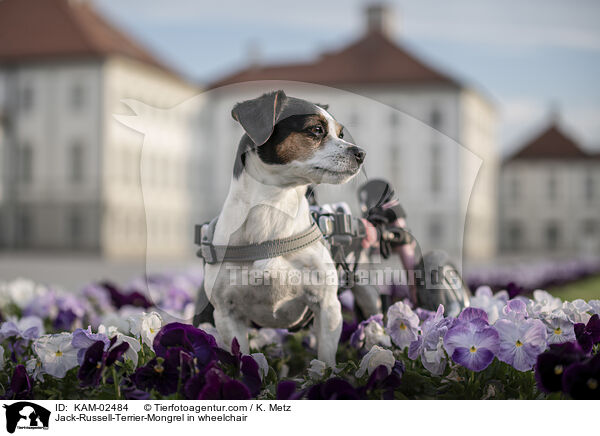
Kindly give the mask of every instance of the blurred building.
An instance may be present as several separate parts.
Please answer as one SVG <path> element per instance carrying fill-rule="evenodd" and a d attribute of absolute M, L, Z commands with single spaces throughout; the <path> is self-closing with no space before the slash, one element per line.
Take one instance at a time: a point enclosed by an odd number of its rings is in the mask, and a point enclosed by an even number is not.
<path fill-rule="evenodd" d="M 115 121 L 112 114 L 127 112 L 120 100 L 128 98 L 143 101 L 148 105 L 165 108 L 179 103 L 196 92 L 196 88 L 158 60 L 142 46 L 113 26 L 91 8 L 88 2 L 72 0 L 2 0 L 0 7 L 0 249 L 85 251 L 115 258 L 143 256 L 146 245 L 146 219 L 140 185 L 140 165 L 141 135 Z M 152 121 L 163 133 L 150 152 L 149 177 L 152 183 L 147 188 L 155 191 L 152 197 L 160 200 L 146 205 L 153 222 L 147 227 L 161 243 L 162 255 L 178 255 L 189 248 L 189 240 L 180 238 L 178 229 L 189 227 L 189 197 L 187 189 L 190 120 L 166 110 L 153 117 Z"/>
<path fill-rule="evenodd" d="M 585 152 L 577 142 L 560 128 L 555 115 L 550 124 L 505 161 L 501 169 L 499 202 L 500 224 L 500 247 L 503 252 L 540 255 L 600 255 L 600 155 Z"/>
<path fill-rule="evenodd" d="M 223 181 L 230 175 L 236 148 L 242 132 L 228 115 L 234 103 L 255 96 L 260 85 L 250 86 L 244 95 L 237 86 L 226 86 L 250 81 L 281 80 L 311 83 L 349 91 L 345 93 L 328 93 L 320 88 L 318 93 L 305 92 L 300 96 L 292 89 L 284 88 L 289 94 L 329 105 L 331 111 L 367 151 L 367 171 L 370 178 L 384 178 L 392 182 L 401 201 L 408 213 L 411 228 L 418 237 L 421 244 L 430 248 L 441 247 L 455 255 L 462 253 L 471 258 L 490 258 L 496 252 L 496 192 L 497 180 L 496 113 L 488 99 L 478 91 L 431 66 L 394 40 L 394 20 L 390 9 L 381 5 L 370 5 L 365 12 L 365 32 L 356 41 L 337 51 L 323 54 L 311 62 L 277 65 L 265 65 L 255 62 L 244 69 L 221 79 L 210 85 L 211 108 L 214 116 L 203 124 L 215 133 L 210 142 L 215 145 L 212 169 L 207 169 L 207 173 L 214 181 L 217 174 Z M 466 180 L 466 173 L 476 173 L 472 161 L 464 160 L 463 146 L 483 160 L 471 197 L 471 182 Z M 217 213 L 227 192 L 227 182 L 215 186 L 213 203 L 207 204 L 206 210 L 211 214 Z M 361 100 L 351 98 L 354 93 L 385 104 L 380 108 L 360 104 Z M 416 118 L 424 123 L 412 122 Z"/>

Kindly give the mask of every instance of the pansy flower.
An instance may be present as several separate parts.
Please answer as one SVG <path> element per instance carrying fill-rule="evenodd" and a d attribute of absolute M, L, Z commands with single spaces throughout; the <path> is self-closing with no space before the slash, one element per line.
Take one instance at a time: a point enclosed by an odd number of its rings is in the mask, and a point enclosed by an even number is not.
<path fill-rule="evenodd" d="M 142 390 L 147 391 L 154 389 L 162 395 L 169 395 L 177 392 L 179 376 L 178 368 L 169 361 L 162 357 L 156 357 L 148 362 L 145 366 L 138 368 L 133 375 L 132 379 L 137 387 Z"/>
<path fill-rule="evenodd" d="M 390 336 L 395 345 L 402 349 L 408 347 L 411 343 L 417 339 L 419 331 L 419 318 L 408 305 L 402 302 L 397 302 L 388 308 L 386 331 Z"/>
<path fill-rule="evenodd" d="M 383 314 L 377 314 L 360 323 L 355 331 L 350 338 L 350 342 L 352 346 L 358 349 L 365 349 L 370 350 L 375 345 L 379 345 L 387 347 L 391 346 L 391 341 L 389 336 L 385 332 L 383 325 Z"/>
<path fill-rule="evenodd" d="M 547 329 L 548 340 L 548 344 L 557 344 L 570 342 L 576 339 L 573 323 L 568 318 L 561 310 L 557 310 L 543 319 Z"/>
<path fill-rule="evenodd" d="M 566 369 L 563 378 L 563 391 L 567 393 L 574 399 L 587 399 L 600 400 L 600 354 L 594 356 L 586 361 L 572 364 Z"/>
<path fill-rule="evenodd" d="M 545 392 L 554 392 L 561 391 L 562 387 L 562 378 L 566 369 L 572 364 L 583 360 L 586 356 L 577 343 L 572 342 L 557 344 L 552 344 L 549 349 L 538 356 L 535 371 L 535 376 L 539 389 Z"/>
<path fill-rule="evenodd" d="M 591 352 L 594 345 L 600 342 L 600 318 L 598 314 L 594 314 L 587 323 L 588 324 L 578 323 L 574 325 L 574 330 L 577 341 L 584 351 L 587 353 Z"/>
<path fill-rule="evenodd" d="M 537 356 L 545 350 L 547 346 L 547 335 L 546 326 L 538 319 L 523 319 L 519 321 L 505 319 L 501 319 L 496 322 L 494 326 L 498 333 L 500 344 L 498 349 L 497 356 L 500 360 L 512 366 L 519 371 L 527 371 L 531 369 L 536 362 Z"/>
<path fill-rule="evenodd" d="M 498 334 L 494 328 L 489 326 L 480 318 L 475 318 L 474 320 L 458 322 L 448 329 L 444 337 L 444 345 L 448 353 L 455 362 L 473 371 L 481 371 L 486 368 L 493 360 L 498 347 Z"/>
<path fill-rule="evenodd" d="M 19 400 L 32 399 L 33 385 L 32 381 L 29 376 L 26 369 L 23 365 L 20 364 L 15 367 L 9 388 L 2 399 L 9 400 Z"/>
<path fill-rule="evenodd" d="M 444 307 L 440 304 L 434 316 L 423 323 L 421 327 L 422 333 L 417 339 L 410 344 L 408 352 L 408 358 L 415 360 L 420 357 L 423 365 L 429 372 L 435 375 L 441 375 L 446 368 L 447 358 L 443 345 L 443 339 L 446 333 L 453 322 L 453 318 L 444 318 Z"/>
<path fill-rule="evenodd" d="M 356 400 L 361 399 L 359 393 L 350 383 L 343 379 L 338 377 L 333 377 L 322 383 L 313 386 L 308 390 L 307 397 L 310 400 Z"/>
<path fill-rule="evenodd" d="M 77 354 L 78 350 L 72 346 L 72 333 L 63 332 L 63 333 L 48 335 L 43 336 L 34 341 L 33 348 L 40 360 L 44 371 L 56 378 L 63 378 L 68 370 L 78 365 Z"/>
<path fill-rule="evenodd" d="M 373 345 L 369 352 L 363 357 L 356 372 L 356 377 L 363 377 L 367 372 L 370 376 L 374 370 L 381 365 L 385 366 L 388 370 L 388 373 L 390 373 L 396 362 L 392 352 L 377 345 Z"/>

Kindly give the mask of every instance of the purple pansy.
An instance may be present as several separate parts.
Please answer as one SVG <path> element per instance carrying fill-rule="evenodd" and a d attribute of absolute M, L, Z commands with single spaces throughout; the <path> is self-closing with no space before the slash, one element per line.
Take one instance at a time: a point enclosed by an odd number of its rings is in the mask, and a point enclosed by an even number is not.
<path fill-rule="evenodd" d="M 310 400 L 356 400 L 361 399 L 358 391 L 347 381 L 338 377 L 333 377 L 322 383 L 312 386 L 307 393 L 307 398 Z"/>
<path fill-rule="evenodd" d="M 501 319 L 496 322 L 494 326 L 499 335 L 500 345 L 496 356 L 502 361 L 509 364 L 519 371 L 526 371 L 531 369 L 536 362 L 537 356 L 545 350 L 547 346 L 547 334 L 546 327 L 543 322 L 537 319 L 523 319 L 517 320 Z"/>
<path fill-rule="evenodd" d="M 36 339 L 44 333 L 43 322 L 38 316 L 27 316 L 20 319 L 11 318 L 0 325 L 0 341 L 9 337 L 14 337 L 30 340 Z"/>
<path fill-rule="evenodd" d="M 78 373 L 78 377 L 83 387 L 90 386 L 98 386 L 104 367 L 109 367 L 120 358 L 129 348 L 129 344 L 125 342 L 113 347 L 117 338 L 113 336 L 108 346 L 101 340 L 94 342 L 85 352 Z"/>
<path fill-rule="evenodd" d="M 277 386 L 276 397 L 277 400 L 295 400 L 300 399 L 304 396 L 305 390 L 296 391 L 297 387 L 296 381 L 288 380 L 284 380 L 279 382 Z"/>
<path fill-rule="evenodd" d="M 463 321 L 456 322 L 452 327 L 450 327 L 444 337 L 444 345 L 448 353 L 455 362 L 473 371 L 481 371 L 486 368 L 493 360 L 498 347 L 498 334 L 494 328 L 487 325 L 487 322 L 480 317 L 470 318 L 477 312 L 469 312 Z"/>
<path fill-rule="evenodd" d="M 167 350 L 172 347 L 181 348 L 187 351 L 196 358 L 199 365 L 203 367 L 216 358 L 216 351 L 217 345 L 214 337 L 201 330 L 190 325 L 175 322 L 163 326 L 154 338 L 153 345 L 154 350 L 157 356 L 162 357 L 166 357 Z"/>
<path fill-rule="evenodd" d="M 584 351 L 587 353 L 591 352 L 594 345 L 600 342 L 600 318 L 598 314 L 594 314 L 589 320 L 587 324 L 580 323 L 574 324 L 574 330 L 577 341 Z"/>
<path fill-rule="evenodd" d="M 408 352 L 408 357 L 415 361 L 419 356 L 423 365 L 428 371 L 435 375 L 440 375 L 445 371 L 447 360 L 443 345 L 443 339 L 446 333 L 453 322 L 453 318 L 444 318 L 444 307 L 440 304 L 434 316 L 423 323 L 421 327 L 422 333 L 417 339 L 410 344 Z"/>
<path fill-rule="evenodd" d="M 15 368 L 11 379 L 10 386 L 4 396 L 0 397 L 5 400 L 19 400 L 32 399 L 33 385 L 32 381 L 28 374 L 24 365 L 19 364 Z"/>
<path fill-rule="evenodd" d="M 561 391 L 562 387 L 562 378 L 566 369 L 572 364 L 581 361 L 585 358 L 585 354 L 576 342 L 571 342 L 558 344 L 552 344 L 549 349 L 537 357 L 535 372 L 536 381 L 539 389 L 547 393 Z"/>
<path fill-rule="evenodd" d="M 600 353 L 583 362 L 574 363 L 567 368 L 563 376 L 563 391 L 567 393 L 574 399 L 587 399 L 600 400 Z"/>
<path fill-rule="evenodd" d="M 86 350 L 98 341 L 104 342 L 104 350 L 108 348 L 110 341 L 106 334 L 98 333 L 93 333 L 90 326 L 85 330 L 80 328 L 75 330 L 73 334 L 72 342 L 71 343 L 74 348 L 78 349 L 77 355 L 77 359 L 80 365 L 82 364 Z"/>
<path fill-rule="evenodd" d="M 251 393 L 246 385 L 236 380 L 230 378 L 219 369 L 215 367 L 208 369 L 205 375 L 205 383 L 203 387 L 200 391 L 196 399 L 201 400 L 236 400 L 251 399 Z"/>
<path fill-rule="evenodd" d="M 154 389 L 162 395 L 169 395 L 175 393 L 177 390 L 179 378 L 179 370 L 170 361 L 166 360 L 162 357 L 156 357 L 148 362 L 145 366 L 138 368 L 133 375 L 132 379 L 137 387 L 142 390 L 147 391 Z"/>
<path fill-rule="evenodd" d="M 127 293 L 122 292 L 115 284 L 108 282 L 103 282 L 99 285 L 107 290 L 110 296 L 113 305 L 118 309 L 124 306 L 131 306 L 147 308 L 154 306 L 144 295 L 137 291 L 134 291 Z"/>
<path fill-rule="evenodd" d="M 365 387 L 366 392 L 372 392 L 378 390 L 382 390 L 382 399 L 390 400 L 394 398 L 394 392 L 400 385 L 402 376 L 406 370 L 405 365 L 402 361 L 397 360 L 390 372 L 386 366 L 382 365 L 376 368 L 370 376 Z"/>

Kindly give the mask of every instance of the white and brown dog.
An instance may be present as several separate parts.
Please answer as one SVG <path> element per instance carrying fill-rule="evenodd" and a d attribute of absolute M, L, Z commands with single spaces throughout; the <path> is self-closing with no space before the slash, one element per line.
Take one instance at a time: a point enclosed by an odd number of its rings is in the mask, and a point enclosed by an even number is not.
<path fill-rule="evenodd" d="M 345 183 L 358 173 L 365 158 L 365 152 L 343 138 L 343 128 L 324 107 L 299 99 L 286 96 L 282 90 L 234 105 L 232 115 L 241 125 L 245 131 L 238 148 L 230 189 L 214 229 L 213 240 L 214 245 L 239 246 L 286 238 L 303 232 L 313 224 L 305 195 L 308 185 L 321 183 L 338 184 Z M 236 337 L 243 353 L 249 353 L 247 330 L 250 323 L 273 328 L 290 328 L 302 322 L 311 311 L 314 315 L 314 331 L 317 337 L 319 359 L 331 365 L 335 365 L 335 357 L 342 326 L 341 308 L 337 297 L 338 285 L 335 267 L 327 247 L 319 242 L 281 256 L 248 262 L 206 264 L 204 288 L 207 297 L 214 307 L 215 325 L 224 344 L 231 344 Z M 262 279 L 250 282 L 243 275 L 249 273 Z"/>

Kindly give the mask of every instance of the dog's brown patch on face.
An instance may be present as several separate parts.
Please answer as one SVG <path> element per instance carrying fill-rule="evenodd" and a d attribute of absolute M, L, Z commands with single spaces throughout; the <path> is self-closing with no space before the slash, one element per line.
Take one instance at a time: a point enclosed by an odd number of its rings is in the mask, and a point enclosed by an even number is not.
<path fill-rule="evenodd" d="M 258 147 L 258 153 L 260 157 L 264 162 L 274 164 L 285 164 L 297 160 L 301 161 L 309 159 L 323 143 L 328 135 L 328 128 L 327 119 L 321 115 L 315 114 L 313 115 L 304 115 L 292 116 L 283 120 L 276 125 L 272 137 L 262 146 Z"/>
<path fill-rule="evenodd" d="M 315 141 L 308 138 L 304 133 L 294 132 L 289 135 L 284 141 L 277 145 L 276 152 L 280 160 L 286 164 L 295 160 L 302 161 L 306 160 L 312 156 L 318 147 L 315 147 Z"/>

